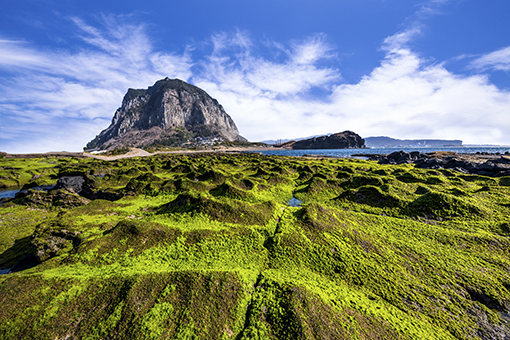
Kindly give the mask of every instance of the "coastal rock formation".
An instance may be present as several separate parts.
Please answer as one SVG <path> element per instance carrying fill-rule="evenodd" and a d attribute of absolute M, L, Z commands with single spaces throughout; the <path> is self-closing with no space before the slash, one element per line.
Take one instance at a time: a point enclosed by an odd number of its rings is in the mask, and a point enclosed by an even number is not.
<path fill-rule="evenodd" d="M 458 154 L 454 152 L 441 152 L 421 153 L 418 151 L 407 153 L 403 151 L 397 151 L 390 154 L 374 155 L 369 155 L 369 159 L 378 161 L 381 164 L 415 164 L 417 168 L 437 169 L 441 168 L 446 169 L 450 169 L 465 173 L 472 174 L 495 177 L 510 176 L 510 157 L 507 155 L 492 155 L 470 154 Z"/>
<path fill-rule="evenodd" d="M 351 131 L 346 131 L 337 133 L 327 136 L 328 135 L 297 141 L 293 141 L 282 144 L 282 147 L 289 147 L 293 149 L 335 149 L 358 148 L 365 148 L 364 139 L 357 134 Z"/>
<path fill-rule="evenodd" d="M 218 102 L 201 89 L 178 79 L 164 78 L 147 89 L 129 89 L 124 97 L 121 107 L 116 111 L 110 126 L 104 130 L 93 140 L 87 144 L 86 149 L 112 149 L 118 147 L 142 147 L 157 144 L 173 146 L 179 146 L 197 137 L 229 141 L 240 141 L 245 139 L 241 137 L 235 123 Z"/>

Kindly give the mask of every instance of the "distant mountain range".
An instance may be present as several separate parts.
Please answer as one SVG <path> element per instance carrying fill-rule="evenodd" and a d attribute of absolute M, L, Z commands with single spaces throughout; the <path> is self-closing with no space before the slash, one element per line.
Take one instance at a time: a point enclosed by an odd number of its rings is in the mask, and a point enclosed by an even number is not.
<path fill-rule="evenodd" d="M 371 148 L 387 148 L 410 147 L 458 147 L 462 146 L 462 140 L 454 140 L 432 139 L 408 139 L 402 140 L 384 136 L 378 137 L 369 137 L 365 138 L 365 143 L 366 147 Z"/>
<path fill-rule="evenodd" d="M 463 147 L 462 140 L 454 140 L 432 139 L 397 139 L 385 136 L 378 136 L 376 137 L 368 137 L 364 138 L 365 142 L 365 147 L 370 148 L 387 148 L 410 147 Z M 322 136 L 323 135 L 316 135 L 307 137 L 292 139 L 266 140 L 261 143 L 271 144 L 270 145 L 286 143 L 290 141 L 297 141 L 309 139 Z M 331 134 L 326 134 L 326 136 L 330 136 Z"/>

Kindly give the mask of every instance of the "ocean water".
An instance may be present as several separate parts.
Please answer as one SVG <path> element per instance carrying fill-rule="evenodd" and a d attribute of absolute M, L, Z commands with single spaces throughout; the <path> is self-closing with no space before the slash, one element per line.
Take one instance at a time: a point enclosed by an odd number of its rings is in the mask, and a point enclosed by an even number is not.
<path fill-rule="evenodd" d="M 422 153 L 425 153 L 437 151 L 452 151 L 458 153 L 474 153 L 481 152 L 493 154 L 497 153 L 502 154 L 506 152 L 510 153 L 510 146 L 484 147 L 469 147 L 453 147 L 431 148 L 375 148 L 353 149 L 322 149 L 300 150 L 273 150 L 261 151 L 260 153 L 267 155 L 298 156 L 312 155 L 340 157 L 354 157 L 351 155 L 360 154 L 389 154 L 396 151 L 403 151 L 407 152 L 418 151 Z"/>

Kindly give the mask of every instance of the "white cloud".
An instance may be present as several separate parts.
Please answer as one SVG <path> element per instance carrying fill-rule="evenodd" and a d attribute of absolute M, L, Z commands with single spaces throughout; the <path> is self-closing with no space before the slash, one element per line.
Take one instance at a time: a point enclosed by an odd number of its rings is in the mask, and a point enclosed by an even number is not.
<path fill-rule="evenodd" d="M 1 149 L 9 151 L 26 152 L 47 151 L 46 147 L 53 145 L 61 145 L 69 150 L 79 150 L 98 133 L 107 126 L 128 88 L 146 88 L 161 78 L 170 77 L 186 80 L 190 77 L 192 64 L 188 51 L 181 54 L 154 52 L 150 40 L 146 34 L 143 25 L 124 24 L 121 19 L 111 16 L 103 16 L 98 27 L 91 26 L 78 18 L 70 18 L 78 30 L 77 36 L 86 44 L 78 52 L 54 51 L 45 51 L 34 48 L 28 43 L 4 39 L 0 41 L 0 68 L 5 75 L 0 86 L 0 113 L 2 117 Z M 64 139 L 58 136 L 64 136 L 67 131 L 75 131 Z M 34 127 L 47 133 L 34 133 Z M 94 125 L 95 130 L 87 128 Z"/>
<path fill-rule="evenodd" d="M 35 48 L 26 42 L 0 39 L 0 70 L 4 71 L 0 85 L 1 150 L 11 152 L 39 152 L 65 149 L 76 152 L 108 125 L 127 88 L 144 88 L 167 76 L 190 80 L 218 100 L 235 121 L 242 135 L 253 141 L 280 138 L 293 138 L 341 131 L 350 129 L 364 136 L 385 135 L 397 138 L 440 138 L 463 139 L 465 143 L 491 143 L 510 144 L 506 131 L 510 130 L 508 115 L 510 92 L 495 87 L 485 75 L 464 76 L 452 73 L 442 64 L 432 64 L 408 47 L 408 43 L 421 33 L 420 25 L 415 25 L 384 40 L 381 48 L 386 54 L 380 65 L 356 83 L 343 83 L 340 70 L 335 67 L 336 53 L 322 34 L 286 44 L 279 42 L 265 42 L 266 54 L 261 53 L 260 45 L 245 32 L 217 33 L 210 38 L 210 55 L 193 61 L 190 47 L 180 54 L 155 51 L 142 25 L 125 24 L 114 17 L 103 17 L 102 26 L 93 26 L 77 18 L 72 18 L 85 44 L 79 52 L 45 51 Z M 507 70 L 510 51 L 506 48 L 476 59 L 472 65 L 477 69 L 498 68 Z"/>
<path fill-rule="evenodd" d="M 510 122 L 507 118 L 510 105 L 510 92 L 499 89 L 490 83 L 486 77 L 477 75 L 468 77 L 456 75 L 450 72 L 441 65 L 427 65 L 414 53 L 407 49 L 407 53 L 392 55 L 370 74 L 357 84 L 341 85 L 332 94 L 332 106 L 338 108 L 343 115 L 342 121 L 363 136 L 384 135 L 401 138 L 443 138 L 462 139 L 468 143 L 497 143 L 508 144 L 509 141 L 504 132 L 510 128 Z"/>
<path fill-rule="evenodd" d="M 294 42 L 290 49 L 279 43 L 266 44 L 267 46 L 285 54 L 285 60 L 278 62 L 255 56 L 251 48 L 255 44 L 243 35 L 243 39 L 237 38 L 238 33 L 231 35 L 224 33 L 213 36 L 214 47 L 211 55 L 201 63 L 202 72 L 193 77 L 193 82 L 219 100 L 233 118 L 239 128 L 241 133 L 251 140 L 257 140 L 298 135 L 306 129 L 317 131 L 322 128 L 321 119 L 321 107 L 328 106 L 322 101 L 306 98 L 310 90 L 316 88 L 326 89 L 341 79 L 340 73 L 337 69 L 318 65 L 321 61 L 332 57 L 331 48 L 325 43 L 322 35 L 309 38 L 299 42 Z M 241 46 L 241 53 L 233 53 L 231 49 L 238 51 Z M 242 40 L 242 44 L 236 43 Z"/>
<path fill-rule="evenodd" d="M 311 44 L 290 50 L 287 61 L 276 63 L 248 54 L 234 61 L 225 53 L 218 63 L 211 61 L 206 65 L 207 77 L 195 78 L 197 84 L 205 89 L 220 101 L 232 116 L 243 134 L 250 140 L 257 140 L 300 137 L 350 129 L 364 136 L 386 135 L 398 138 L 421 138 L 462 139 L 466 143 L 491 143 L 510 144 L 506 133 L 510 128 L 508 109 L 510 105 L 510 92 L 495 87 L 484 75 L 464 76 L 452 73 L 441 64 L 431 64 L 407 47 L 408 42 L 421 30 L 411 29 L 386 38 L 383 47 L 387 54 L 379 66 L 355 84 L 339 84 L 340 75 L 338 70 L 317 66 L 317 60 L 331 52 L 326 48 Z M 299 52 L 311 48 L 323 52 L 304 66 L 295 62 Z M 328 97 L 311 99 L 307 95 L 309 90 L 316 87 L 327 89 L 336 84 Z M 304 45 L 312 40 L 305 40 Z"/>
<path fill-rule="evenodd" d="M 484 70 L 491 69 L 505 71 L 510 71 L 510 46 L 493 52 L 489 53 L 478 58 L 471 62 L 471 67 L 477 69 Z"/>

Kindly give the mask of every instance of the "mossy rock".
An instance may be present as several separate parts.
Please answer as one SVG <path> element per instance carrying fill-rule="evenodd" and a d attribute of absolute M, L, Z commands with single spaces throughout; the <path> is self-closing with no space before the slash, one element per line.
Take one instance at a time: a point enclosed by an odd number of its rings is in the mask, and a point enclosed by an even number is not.
<path fill-rule="evenodd" d="M 331 208 L 321 204 L 315 203 L 311 203 L 305 205 L 298 214 L 301 226 L 304 230 L 315 234 L 334 231 L 340 228 L 341 223 L 335 214 L 335 211 Z"/>
<path fill-rule="evenodd" d="M 132 178 L 126 185 L 124 189 L 125 192 L 140 194 L 142 191 L 147 190 L 151 191 L 159 189 L 163 182 L 160 178 L 150 173 L 145 173 L 135 178 Z"/>
<path fill-rule="evenodd" d="M 313 176 L 313 172 L 301 172 L 298 177 L 297 180 L 299 182 L 305 182 L 310 180 Z"/>
<path fill-rule="evenodd" d="M 411 216 L 424 216 L 445 217 L 479 216 L 484 215 L 484 210 L 472 201 L 465 198 L 461 198 L 450 194 L 439 192 L 431 191 L 417 198 L 404 209 L 404 213 Z"/>
<path fill-rule="evenodd" d="M 134 167 L 128 170 L 129 171 L 124 172 L 125 175 L 131 177 L 137 177 L 141 175 L 142 173 L 138 167 Z"/>
<path fill-rule="evenodd" d="M 214 187 L 214 184 L 202 181 L 196 180 L 191 180 L 187 178 L 180 178 L 175 181 L 174 184 L 177 190 L 184 192 L 191 191 L 191 190 L 199 192 L 206 192 L 210 190 L 210 189 Z"/>
<path fill-rule="evenodd" d="M 422 175 L 415 173 L 411 171 L 408 171 L 396 177 L 397 179 L 398 180 L 405 183 L 420 183 L 424 182 L 424 179 Z"/>
<path fill-rule="evenodd" d="M 346 191 L 339 195 L 336 199 L 341 200 L 346 200 L 355 203 L 360 204 L 364 204 L 375 207 L 382 207 L 395 208 L 402 207 L 405 203 L 400 199 L 388 193 L 382 191 L 380 187 L 370 185 L 366 185 L 358 188 L 359 189 L 351 189 Z"/>
<path fill-rule="evenodd" d="M 225 180 L 227 176 L 222 172 L 221 171 L 211 170 L 207 170 L 197 178 L 201 181 L 209 181 L 215 184 L 222 184 Z"/>
<path fill-rule="evenodd" d="M 0 277 L 0 339 L 139 339 L 191 338 L 210 339 L 270 338 L 275 339 L 492 339 L 510 337 L 510 331 L 503 321 L 509 301 L 510 193 L 504 178 L 465 175 L 445 176 L 441 171 L 416 169 L 411 166 L 382 166 L 364 160 L 326 160 L 248 155 L 199 154 L 195 155 L 165 155 L 107 162 L 91 160 L 58 160 L 53 166 L 39 160 L 5 160 L 5 166 L 18 167 L 19 182 L 57 180 L 51 173 L 99 173 L 94 194 L 121 192 L 130 180 L 139 179 L 141 189 L 115 202 L 96 199 L 82 206 L 62 205 L 51 198 L 41 205 L 24 205 L 16 199 L 0 205 L 0 267 L 5 270 L 27 255 L 41 251 L 41 265 Z M 295 208 L 284 204 L 293 192 L 303 203 Z M 41 166 L 52 168 L 42 177 L 32 178 L 43 173 Z M 169 170 L 183 166 L 189 170 L 183 173 Z M 113 182 L 115 176 L 121 178 L 122 186 Z M 415 177 L 400 181 L 409 172 Z M 315 187 L 316 193 L 305 193 Z M 155 177 L 142 177 L 144 172 Z"/>
<path fill-rule="evenodd" d="M 50 192 L 42 191 L 36 191 L 29 188 L 28 194 L 25 196 L 20 198 L 16 198 L 13 202 L 24 205 L 49 209 L 67 209 L 81 206 L 90 203 L 90 200 L 76 194 L 63 189 L 51 190 Z"/>
<path fill-rule="evenodd" d="M 338 171 L 336 174 L 336 178 L 341 179 L 347 179 L 351 178 L 352 174 L 351 172 L 343 171 Z"/>
<path fill-rule="evenodd" d="M 313 176 L 307 183 L 306 187 L 300 190 L 295 191 L 298 193 L 302 192 L 306 194 L 306 196 L 314 197 L 314 199 L 325 200 L 332 198 L 338 195 L 339 192 L 342 191 L 341 182 L 336 180 L 329 180 L 325 179 L 321 176 Z"/>
<path fill-rule="evenodd" d="M 503 186 L 510 187 L 510 176 L 503 176 L 505 177 L 500 177 L 498 181 L 500 186 Z"/>
<path fill-rule="evenodd" d="M 344 182 L 342 183 L 342 187 L 346 189 L 354 189 L 359 188 L 363 186 L 382 186 L 385 182 L 379 177 L 367 175 L 355 175 L 350 178 Z"/>
<path fill-rule="evenodd" d="M 419 195 L 423 195 L 431 192 L 431 189 L 428 187 L 424 185 L 418 185 L 418 186 L 415 191 L 415 194 Z"/>
<path fill-rule="evenodd" d="M 238 199 L 245 199 L 252 200 L 253 196 L 248 190 L 242 189 L 237 186 L 235 186 L 227 182 L 218 186 L 214 189 L 210 191 L 211 195 L 216 196 L 221 196 L 229 198 Z"/>
<path fill-rule="evenodd" d="M 130 177 L 124 174 L 119 174 L 121 175 L 107 175 L 102 179 L 106 182 L 110 183 L 110 185 L 115 186 L 124 186 L 129 183 L 129 182 L 131 179 Z"/>
<path fill-rule="evenodd" d="M 61 256 L 69 253 L 80 244 L 81 240 L 79 236 L 81 233 L 72 227 L 64 226 L 59 223 L 44 223 L 37 226 L 32 238 L 32 244 L 35 250 L 35 254 L 39 261 L 42 262 L 56 256 Z"/>
<path fill-rule="evenodd" d="M 263 225 L 267 223 L 272 216 L 273 211 L 276 207 L 274 203 L 270 202 L 258 203 L 250 203 L 235 199 L 210 198 L 202 195 L 198 196 L 187 193 L 181 194 L 174 200 L 167 205 L 167 209 L 171 212 L 192 212 L 203 213 L 215 220 L 222 222 L 234 223 L 244 225 Z"/>

